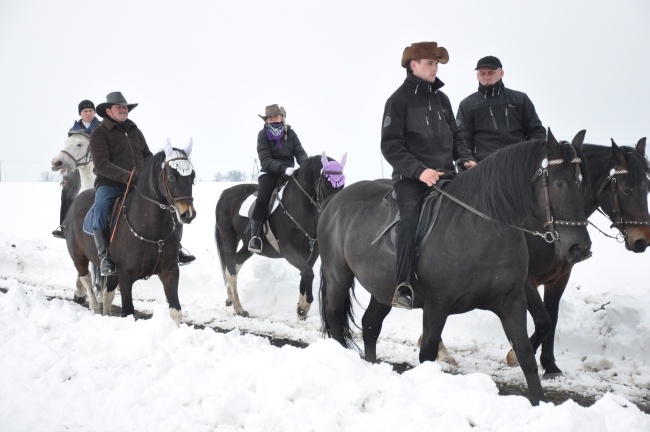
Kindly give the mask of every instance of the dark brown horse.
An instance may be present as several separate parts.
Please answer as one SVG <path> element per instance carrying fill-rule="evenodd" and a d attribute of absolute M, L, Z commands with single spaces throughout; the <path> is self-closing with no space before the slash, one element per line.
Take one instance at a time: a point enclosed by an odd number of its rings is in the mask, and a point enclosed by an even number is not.
<path fill-rule="evenodd" d="M 305 319 L 313 301 L 312 286 L 314 277 L 313 266 L 319 255 L 319 249 L 316 233 L 316 225 L 327 198 L 343 189 L 344 185 L 343 168 L 346 162 L 345 154 L 339 163 L 328 157 L 324 153 L 320 156 L 313 156 L 303 163 L 286 182 L 279 206 L 267 219 L 267 235 L 262 236 L 263 244 L 262 255 L 271 258 L 283 258 L 300 271 L 299 299 L 297 307 L 298 319 Z M 237 282 L 237 275 L 241 267 L 253 254 L 248 250 L 247 245 L 250 239 L 249 218 L 240 215 L 241 204 L 257 191 L 257 184 L 239 184 L 223 191 L 217 203 L 215 211 L 215 238 L 221 264 L 221 268 L 228 295 L 226 305 L 232 305 L 236 315 L 248 317 L 248 313 L 242 306 L 238 297 Z M 242 247 L 237 250 L 241 241 Z"/>
<path fill-rule="evenodd" d="M 619 231 L 619 237 L 630 252 L 643 253 L 650 242 L 650 218 L 647 200 L 649 185 L 650 168 L 645 153 L 646 139 L 642 138 L 634 147 L 620 147 L 612 140 L 612 147 L 584 144 L 583 154 L 588 166 L 589 175 L 584 195 L 584 208 L 587 218 L 598 210 L 605 214 Z M 535 331 L 531 337 L 531 342 L 535 351 L 542 345 L 540 360 L 546 378 L 563 375 L 554 358 L 554 342 L 558 319 L 560 301 L 569 280 L 574 263 L 568 262 L 555 256 L 552 247 L 535 237 L 527 235 L 527 242 L 530 256 L 529 273 L 526 289 L 528 307 L 535 324 Z M 508 363 L 512 365 L 517 364 L 512 352 L 508 356 Z M 544 296 L 542 301 L 538 289 L 540 285 L 544 285 Z"/>
<path fill-rule="evenodd" d="M 126 198 L 117 218 L 117 226 L 114 231 L 114 236 L 109 246 L 109 253 L 118 270 L 117 276 L 98 277 L 99 261 L 93 236 L 84 232 L 83 226 L 85 217 L 94 202 L 95 189 L 91 189 L 83 192 L 74 200 L 66 218 L 66 238 L 68 250 L 78 274 L 76 297 L 87 297 L 91 310 L 108 316 L 118 283 L 122 300 L 122 316 L 134 314 L 132 287 L 135 281 L 157 275 L 163 284 L 171 315 L 178 324 L 181 320 L 181 308 L 178 296 L 178 251 L 180 247 L 180 236 L 177 224 L 189 223 L 197 216 L 193 204 L 192 190 L 195 174 L 189 159 L 191 144 L 184 150 L 172 148 L 168 141 L 166 149 L 150 157 L 146 160 L 135 189 L 127 192 Z M 95 291 L 89 268 L 90 261 L 95 266 Z M 78 288 L 85 287 L 85 293 Z"/>
<path fill-rule="evenodd" d="M 528 255 L 524 232 L 521 228 L 530 214 L 542 221 L 536 230 L 548 230 L 537 234 L 553 242 L 555 252 L 571 262 L 581 259 L 590 247 L 582 200 L 581 171 L 581 139 L 577 136 L 572 145 L 564 142 L 558 143 L 549 131 L 549 139 L 516 144 L 499 151 L 499 157 L 487 158 L 472 170 L 462 172 L 445 187 L 435 222 L 418 247 L 419 259 L 415 267 L 414 306 L 423 309 L 423 334 L 419 358 L 421 362 L 436 360 L 443 329 L 449 315 L 463 313 L 477 308 L 493 311 L 500 319 L 505 332 L 520 360 L 533 405 L 544 398 L 533 350 L 526 329 L 526 296 L 523 288 L 528 272 Z M 372 296 L 362 319 L 362 329 L 366 361 L 376 361 L 376 345 L 384 319 L 391 310 L 391 301 L 395 287 L 395 258 L 386 241 L 373 242 L 383 231 L 390 216 L 390 206 L 386 204 L 392 188 L 383 181 L 365 181 L 350 185 L 332 198 L 320 218 L 318 228 L 321 258 L 321 315 L 323 330 L 346 347 L 355 346 L 350 322 L 354 323 L 350 291 L 357 280 Z"/>

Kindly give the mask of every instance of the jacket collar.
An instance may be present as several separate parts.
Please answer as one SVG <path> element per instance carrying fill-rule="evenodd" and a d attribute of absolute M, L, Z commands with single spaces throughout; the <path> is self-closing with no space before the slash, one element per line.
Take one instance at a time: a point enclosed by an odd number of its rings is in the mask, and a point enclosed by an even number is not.
<path fill-rule="evenodd" d="M 427 96 L 437 93 L 440 88 L 444 86 L 444 84 L 437 76 L 433 83 L 422 80 L 409 72 L 404 82 L 405 86 L 413 90 L 413 93 L 422 95 Z"/>
<path fill-rule="evenodd" d="M 497 96 L 502 92 L 505 87 L 502 79 L 494 84 L 489 86 L 485 86 L 479 83 L 478 91 L 483 94 L 484 97 L 493 97 Z"/>

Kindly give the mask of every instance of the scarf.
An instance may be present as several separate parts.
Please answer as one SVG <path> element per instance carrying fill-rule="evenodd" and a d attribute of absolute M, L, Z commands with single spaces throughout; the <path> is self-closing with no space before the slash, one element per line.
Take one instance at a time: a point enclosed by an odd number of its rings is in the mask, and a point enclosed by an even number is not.
<path fill-rule="evenodd" d="M 272 141 L 276 141 L 277 147 L 279 150 L 281 147 L 281 140 L 285 134 L 285 127 L 283 122 L 275 122 L 271 123 L 265 124 L 265 128 L 268 139 Z"/>

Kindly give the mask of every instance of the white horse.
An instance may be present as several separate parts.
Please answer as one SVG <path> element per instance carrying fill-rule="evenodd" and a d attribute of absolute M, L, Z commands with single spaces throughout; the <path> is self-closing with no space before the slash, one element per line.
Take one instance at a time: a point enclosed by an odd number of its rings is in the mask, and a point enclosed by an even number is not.
<path fill-rule="evenodd" d="M 64 147 L 51 161 L 53 172 L 60 171 L 63 176 L 70 175 L 74 170 L 79 170 L 80 178 L 80 184 L 79 193 L 90 188 L 94 187 L 95 175 L 93 171 L 94 166 L 89 149 L 90 136 L 83 131 L 70 130 L 70 135 L 64 143 Z"/>

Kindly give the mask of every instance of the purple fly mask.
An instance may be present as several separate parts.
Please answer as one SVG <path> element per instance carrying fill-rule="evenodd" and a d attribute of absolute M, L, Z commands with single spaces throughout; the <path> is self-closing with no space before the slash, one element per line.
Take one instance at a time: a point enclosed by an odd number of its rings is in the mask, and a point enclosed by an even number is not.
<path fill-rule="evenodd" d="M 165 148 L 166 158 L 162 165 L 163 169 L 165 164 L 167 164 L 178 172 L 182 176 L 190 176 L 194 169 L 189 159 L 192 149 L 193 141 L 191 138 L 188 146 L 184 150 L 185 154 L 178 150 L 173 149 L 169 140 L 168 139 Z"/>
<path fill-rule="evenodd" d="M 334 188 L 343 187 L 345 184 L 345 176 L 343 173 L 343 169 L 346 163 L 347 152 L 345 153 L 341 159 L 340 163 L 336 161 L 329 161 L 325 153 L 323 151 L 321 161 L 323 167 L 321 173 L 327 178 L 330 183 Z"/>

